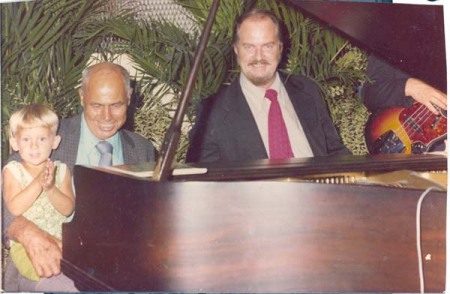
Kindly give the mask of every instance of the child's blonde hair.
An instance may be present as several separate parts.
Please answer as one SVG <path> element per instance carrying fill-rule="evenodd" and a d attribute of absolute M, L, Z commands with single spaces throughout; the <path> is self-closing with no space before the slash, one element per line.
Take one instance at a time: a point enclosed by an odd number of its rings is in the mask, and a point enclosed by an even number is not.
<path fill-rule="evenodd" d="M 29 104 L 18 110 L 11 115 L 9 122 L 9 131 L 10 137 L 15 137 L 18 131 L 25 128 L 38 127 L 44 127 L 50 129 L 54 135 L 56 135 L 59 121 L 57 115 L 49 108 L 41 104 Z"/>

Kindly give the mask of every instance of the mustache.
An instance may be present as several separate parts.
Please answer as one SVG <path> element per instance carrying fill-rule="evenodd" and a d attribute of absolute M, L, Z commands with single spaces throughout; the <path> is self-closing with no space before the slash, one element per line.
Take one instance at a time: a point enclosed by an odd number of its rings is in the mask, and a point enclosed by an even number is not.
<path fill-rule="evenodd" d="M 269 65 L 269 62 L 265 60 L 255 60 L 251 61 L 248 65 L 250 66 L 257 65 Z"/>

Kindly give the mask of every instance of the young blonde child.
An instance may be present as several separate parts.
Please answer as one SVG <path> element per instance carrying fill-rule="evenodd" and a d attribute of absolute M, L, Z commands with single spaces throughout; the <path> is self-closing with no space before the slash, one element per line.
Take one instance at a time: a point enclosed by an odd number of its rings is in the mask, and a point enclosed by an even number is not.
<path fill-rule="evenodd" d="M 50 159 L 51 152 L 58 147 L 62 137 L 57 135 L 58 121 L 57 115 L 45 106 L 37 104 L 31 104 L 15 112 L 11 117 L 9 122 L 10 134 L 10 144 L 13 150 L 19 153 L 21 161 L 10 161 L 3 169 L 3 196 L 7 209 L 15 216 L 23 216 L 51 235 L 61 240 L 62 236 L 62 225 L 74 210 L 74 196 L 72 188 L 70 171 L 65 164 Z M 76 290 L 75 286 L 71 289 L 58 289 L 58 279 L 69 279 L 62 274 L 49 278 L 39 278 L 22 245 L 11 240 L 10 255 L 13 263 L 22 276 L 27 279 L 23 284 L 27 285 L 20 291 L 57 291 Z"/>

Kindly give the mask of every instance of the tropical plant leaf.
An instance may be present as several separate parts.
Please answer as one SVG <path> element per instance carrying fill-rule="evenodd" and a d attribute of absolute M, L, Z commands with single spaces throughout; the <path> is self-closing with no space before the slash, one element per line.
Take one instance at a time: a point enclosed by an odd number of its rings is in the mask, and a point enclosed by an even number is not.
<path fill-rule="evenodd" d="M 86 26 L 96 22 L 99 28 L 102 21 L 99 16 L 107 0 L 42 0 L 26 2 L 2 4 L 1 10 L 2 22 L 2 46 L 1 50 L 2 82 L 2 126 L 5 127 L 12 112 L 22 106 L 31 103 L 43 103 L 49 105 L 62 117 L 76 114 L 80 110 L 77 92 L 75 88 L 78 84 L 81 76 L 81 72 L 85 67 L 92 53 L 96 51 L 103 40 L 100 29 L 97 35 L 90 34 L 90 38 L 81 39 Z M 8 151 L 6 147 L 7 134 L 2 130 L 2 158 L 7 157 Z"/>
<path fill-rule="evenodd" d="M 136 11 L 129 8 L 140 4 L 135 0 L 122 0 L 123 10 L 111 12 L 104 8 L 109 0 L 43 0 L 17 3 L 2 4 L 2 61 L 2 158 L 7 154 L 5 127 L 12 111 L 25 104 L 34 102 L 49 104 L 62 118 L 80 112 L 77 90 L 82 72 L 93 53 L 99 53 L 98 59 L 112 61 L 124 54 L 129 57 L 137 72 L 134 85 L 136 100 L 133 104 L 136 109 L 135 118 L 130 127 L 152 141 L 157 147 L 161 144 L 189 75 L 201 32 L 205 23 L 213 0 L 177 0 L 193 24 L 190 28 L 183 28 L 160 17 L 144 20 L 136 17 Z M 363 130 L 368 114 L 357 93 L 357 89 L 365 79 L 366 54 L 347 41 L 302 14 L 284 1 L 268 0 L 228 0 L 221 1 L 192 93 L 191 101 L 177 152 L 177 161 L 182 161 L 188 144 L 187 134 L 195 115 L 195 107 L 198 102 L 216 92 L 222 85 L 230 82 L 239 72 L 231 44 L 235 19 L 247 8 L 254 5 L 271 10 L 285 25 L 285 53 L 279 68 L 289 74 L 302 74 L 314 80 L 330 110 L 331 115 L 346 145 L 357 155 L 367 152 L 363 137 Z"/>

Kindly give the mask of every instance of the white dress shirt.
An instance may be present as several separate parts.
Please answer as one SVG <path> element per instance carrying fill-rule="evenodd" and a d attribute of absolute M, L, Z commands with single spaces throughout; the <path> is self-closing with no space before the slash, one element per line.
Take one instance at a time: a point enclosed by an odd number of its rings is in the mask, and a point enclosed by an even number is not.
<path fill-rule="evenodd" d="M 278 73 L 276 73 L 276 78 L 270 88 L 278 92 L 278 99 L 289 137 L 293 153 L 296 158 L 301 157 L 313 157 L 313 153 L 296 113 L 291 101 L 285 88 L 281 81 Z M 268 127 L 268 118 L 271 101 L 264 97 L 266 89 L 258 87 L 253 84 L 242 74 L 240 74 L 240 84 L 247 102 L 249 105 L 257 125 L 265 147 L 268 155 L 269 154 Z"/>

